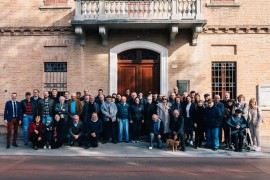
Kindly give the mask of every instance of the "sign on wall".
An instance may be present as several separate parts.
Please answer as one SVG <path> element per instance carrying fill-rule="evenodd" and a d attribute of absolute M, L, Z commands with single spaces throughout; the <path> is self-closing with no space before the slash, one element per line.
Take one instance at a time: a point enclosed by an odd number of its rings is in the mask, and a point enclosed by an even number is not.
<path fill-rule="evenodd" d="M 190 87 L 190 81 L 188 80 L 177 80 L 177 86 L 179 90 L 180 95 L 181 94 L 185 92 L 189 93 L 190 89 L 189 91 Z"/>
<path fill-rule="evenodd" d="M 268 85 L 258 85 L 257 88 L 257 95 L 258 103 L 259 107 L 263 110 L 270 110 L 270 84 Z"/>

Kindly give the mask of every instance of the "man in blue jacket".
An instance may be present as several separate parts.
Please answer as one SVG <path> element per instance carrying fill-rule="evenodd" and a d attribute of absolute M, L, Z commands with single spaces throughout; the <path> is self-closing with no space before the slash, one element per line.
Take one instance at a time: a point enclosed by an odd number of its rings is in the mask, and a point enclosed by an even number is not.
<path fill-rule="evenodd" d="M 124 140 L 127 144 L 129 141 L 129 107 L 130 107 L 125 96 L 122 96 L 121 98 L 121 102 L 117 104 L 118 111 L 117 114 L 117 119 L 119 124 L 118 127 L 118 141 L 121 142 L 124 134 L 125 140 Z"/>
<path fill-rule="evenodd" d="M 240 109 L 236 109 L 238 110 L 235 110 L 235 114 L 227 121 L 227 123 L 231 129 L 231 134 L 232 138 L 235 143 L 235 151 L 238 152 L 242 152 L 243 143 L 244 135 L 245 130 L 247 126 L 247 122 L 245 118 L 242 115 L 242 111 Z"/>
<path fill-rule="evenodd" d="M 14 130 L 13 139 L 13 145 L 14 147 L 18 147 L 17 143 L 16 142 L 18 134 L 18 125 L 21 124 L 21 107 L 19 102 L 17 100 L 16 102 L 17 94 L 18 93 L 13 92 L 11 95 L 12 100 L 6 102 L 5 106 L 4 115 L 4 120 L 7 125 L 7 143 L 6 147 L 7 149 L 10 148 L 10 141 L 12 130 L 12 126 Z"/>
<path fill-rule="evenodd" d="M 215 108 L 214 103 L 212 99 L 209 99 L 208 102 L 208 106 L 205 110 L 204 117 L 205 124 L 207 128 L 207 146 L 208 148 L 212 148 L 216 152 L 219 147 L 219 129 L 222 118 L 223 117 L 220 110 L 216 107 Z"/>

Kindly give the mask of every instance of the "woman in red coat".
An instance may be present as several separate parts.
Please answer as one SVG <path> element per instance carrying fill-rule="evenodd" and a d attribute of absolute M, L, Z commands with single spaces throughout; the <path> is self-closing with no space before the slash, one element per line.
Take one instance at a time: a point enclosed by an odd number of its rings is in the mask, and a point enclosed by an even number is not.
<path fill-rule="evenodd" d="M 33 122 L 32 121 L 29 127 L 29 133 L 28 137 L 31 142 L 32 142 L 33 146 L 34 149 L 37 150 L 39 150 L 37 149 L 43 147 L 43 125 L 41 121 L 40 116 L 36 116 Z"/>

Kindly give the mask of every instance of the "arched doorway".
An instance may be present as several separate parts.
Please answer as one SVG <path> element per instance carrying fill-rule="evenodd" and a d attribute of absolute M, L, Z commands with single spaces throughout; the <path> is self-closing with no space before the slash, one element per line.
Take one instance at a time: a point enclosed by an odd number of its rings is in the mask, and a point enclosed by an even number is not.
<path fill-rule="evenodd" d="M 118 68 L 117 92 L 121 94 L 125 94 L 125 89 L 129 88 L 131 91 L 140 92 L 147 96 L 148 91 L 155 91 L 160 92 L 160 54 L 154 51 L 146 49 L 131 49 L 118 54 Z"/>
<path fill-rule="evenodd" d="M 166 95 L 168 94 L 168 49 L 158 44 L 152 42 L 146 41 L 137 40 L 135 41 L 130 41 L 123 43 L 120 44 L 110 49 L 109 60 L 109 94 L 116 93 L 118 89 L 118 82 L 117 84 L 118 78 L 118 54 L 125 51 L 132 49 L 146 49 L 151 50 L 158 53 L 160 56 L 160 93 Z"/>

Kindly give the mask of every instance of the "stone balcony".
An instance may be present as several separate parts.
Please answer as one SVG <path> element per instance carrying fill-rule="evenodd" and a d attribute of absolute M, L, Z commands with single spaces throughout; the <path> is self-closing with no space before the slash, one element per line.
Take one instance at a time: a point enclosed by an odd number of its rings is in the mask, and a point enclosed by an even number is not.
<path fill-rule="evenodd" d="M 206 20 L 202 17 L 202 0 L 121 0 L 76 0 L 76 6 L 74 19 L 72 20 L 72 24 L 75 28 L 75 33 L 81 37 L 81 45 L 85 44 L 84 34 L 87 29 L 93 29 L 98 28 L 99 32 L 102 37 L 102 43 L 104 46 L 108 45 L 107 31 L 111 29 L 169 29 L 170 33 L 170 43 L 171 45 L 175 44 L 175 37 L 178 32 L 178 29 L 193 29 L 192 45 L 196 45 L 198 33 L 202 32 L 202 27 L 206 24 Z"/>

